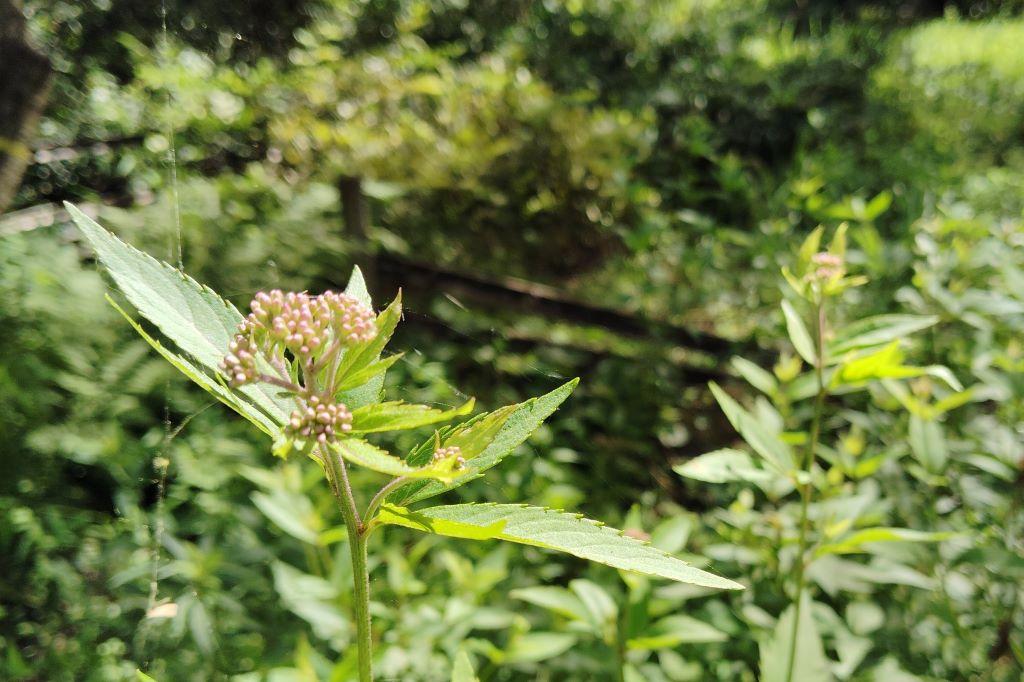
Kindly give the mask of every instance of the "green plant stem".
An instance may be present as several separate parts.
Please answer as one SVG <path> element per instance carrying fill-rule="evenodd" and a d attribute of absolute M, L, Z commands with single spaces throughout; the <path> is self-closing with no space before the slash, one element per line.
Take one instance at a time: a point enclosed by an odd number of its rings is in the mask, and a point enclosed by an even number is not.
<path fill-rule="evenodd" d="M 388 494 L 402 485 L 408 482 L 408 478 L 404 476 L 400 476 L 393 479 L 379 490 L 370 501 L 364 514 L 364 518 L 367 519 L 367 524 L 371 521 L 375 513 Z"/>
<path fill-rule="evenodd" d="M 792 627 L 786 678 L 786 682 L 792 682 L 796 658 L 797 640 L 805 578 L 806 553 L 808 546 L 809 524 L 809 505 L 812 492 L 810 472 L 814 462 L 814 455 L 819 438 L 826 391 L 824 380 L 824 339 L 826 319 L 824 301 L 820 300 L 816 307 L 815 340 L 816 344 L 815 370 L 818 388 L 815 400 L 810 435 L 800 469 L 808 478 L 800 485 L 801 507 L 796 573 L 795 611 Z"/>
<path fill-rule="evenodd" d="M 617 672 L 617 678 L 618 682 L 625 682 L 626 649 L 624 640 L 625 610 L 617 617 L 616 626 L 616 635 L 615 648 Z"/>
<path fill-rule="evenodd" d="M 354 613 L 356 623 L 359 678 L 360 682 L 372 682 L 372 640 L 371 619 L 369 609 L 369 573 L 367 565 L 367 540 L 366 529 L 359 516 L 354 497 L 348 478 L 345 462 L 340 456 L 327 450 L 321 452 L 331 480 L 331 487 L 344 519 L 349 541 L 353 576 Z"/>

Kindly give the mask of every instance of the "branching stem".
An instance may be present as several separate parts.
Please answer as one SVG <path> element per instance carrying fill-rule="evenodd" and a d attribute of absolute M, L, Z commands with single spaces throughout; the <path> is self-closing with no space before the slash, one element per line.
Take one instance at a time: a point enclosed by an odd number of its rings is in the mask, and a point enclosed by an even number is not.
<path fill-rule="evenodd" d="M 299 393 L 302 391 L 302 387 L 291 381 L 276 376 L 263 373 L 257 376 L 256 380 L 274 385 L 293 393 Z"/>
<path fill-rule="evenodd" d="M 370 521 L 381 504 L 389 493 L 410 480 L 404 476 L 400 476 L 393 479 L 383 486 L 374 496 L 368 505 L 363 517 Z"/>

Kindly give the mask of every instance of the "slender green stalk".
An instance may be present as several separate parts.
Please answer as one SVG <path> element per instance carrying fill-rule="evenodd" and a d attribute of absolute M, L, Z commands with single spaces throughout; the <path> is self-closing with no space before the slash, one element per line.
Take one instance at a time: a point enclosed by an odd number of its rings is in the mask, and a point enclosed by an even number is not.
<path fill-rule="evenodd" d="M 371 619 L 369 609 L 369 574 L 367 564 L 367 542 L 366 529 L 359 516 L 343 459 L 327 450 L 321 452 L 328 472 L 332 489 L 344 519 L 349 541 L 353 574 L 354 614 L 356 622 L 359 678 L 360 682 L 372 682 L 372 640 Z"/>
<path fill-rule="evenodd" d="M 795 611 L 792 627 L 786 678 L 786 682 L 792 682 L 796 658 L 797 640 L 805 578 L 806 553 L 808 548 L 809 524 L 809 506 L 812 489 L 810 479 L 810 470 L 814 462 L 814 454 L 819 438 L 825 398 L 827 393 L 824 381 L 824 356 L 825 308 L 823 299 L 818 302 L 816 309 L 815 339 L 816 343 L 815 368 L 818 389 L 815 399 L 810 435 L 800 469 L 808 477 L 800 486 L 801 506 L 796 575 Z"/>
<path fill-rule="evenodd" d="M 625 682 L 626 651 L 624 637 L 625 627 L 625 618 L 626 610 L 619 614 L 616 623 L 615 652 L 616 656 L 617 678 L 618 682 Z"/>
<path fill-rule="evenodd" d="M 377 510 L 388 494 L 409 481 L 405 476 L 400 476 L 393 479 L 379 490 L 370 501 L 364 514 L 364 518 L 368 520 L 372 520 Z"/>

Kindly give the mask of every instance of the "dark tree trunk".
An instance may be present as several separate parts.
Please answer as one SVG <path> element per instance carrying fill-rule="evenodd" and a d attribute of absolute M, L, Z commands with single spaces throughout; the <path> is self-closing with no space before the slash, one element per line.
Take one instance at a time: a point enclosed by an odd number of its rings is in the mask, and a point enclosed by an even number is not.
<path fill-rule="evenodd" d="M 379 294 L 376 290 L 377 269 L 376 256 L 368 237 L 369 218 L 367 202 L 362 189 L 362 179 L 357 176 L 342 176 L 338 182 L 345 232 L 348 239 L 352 241 L 357 255 L 357 263 L 362 271 L 370 294 Z"/>
<path fill-rule="evenodd" d="M 29 141 L 45 108 L 52 79 L 51 65 L 47 57 L 36 50 L 28 42 L 26 22 L 18 0 L 0 0 L 0 214 L 4 211 L 13 199 L 31 155 Z"/>

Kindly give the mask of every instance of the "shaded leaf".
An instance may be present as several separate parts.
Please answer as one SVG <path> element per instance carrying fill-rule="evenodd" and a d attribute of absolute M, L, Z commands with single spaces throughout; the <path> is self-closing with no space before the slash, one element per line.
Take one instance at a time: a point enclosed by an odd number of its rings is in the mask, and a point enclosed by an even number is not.
<path fill-rule="evenodd" d="M 796 643 L 792 676 L 788 675 L 794 630 L 794 622 L 797 618 L 795 605 L 790 605 L 782 614 L 773 633 L 760 647 L 761 682 L 823 682 L 833 679 L 829 661 L 825 655 L 821 638 L 812 616 L 812 602 L 805 590 L 801 597 L 801 606 L 796 631 Z"/>
<path fill-rule="evenodd" d="M 793 457 L 791 449 L 782 440 L 742 407 L 715 383 L 711 382 L 709 387 L 729 421 L 750 446 L 780 473 L 785 473 L 793 468 Z"/>
<path fill-rule="evenodd" d="M 641 636 L 629 639 L 626 644 L 630 650 L 652 650 L 668 648 L 673 648 L 681 644 L 706 643 L 721 642 L 727 640 L 727 634 L 704 622 L 685 615 L 671 615 L 656 622 Z"/>
<path fill-rule="evenodd" d="M 797 353 L 809 364 L 814 365 L 816 356 L 815 346 L 811 336 L 798 313 L 789 301 L 784 299 L 781 304 L 785 319 L 788 335 Z"/>
<path fill-rule="evenodd" d="M 937 422 L 924 419 L 913 413 L 909 418 L 908 438 L 912 453 L 915 458 L 928 472 L 936 474 L 941 473 L 945 468 L 948 458 L 948 450 L 942 430 Z"/>
<path fill-rule="evenodd" d="M 566 588 L 551 586 L 538 586 L 511 590 L 509 596 L 546 609 L 566 618 L 587 622 L 589 614 L 579 597 Z"/>

